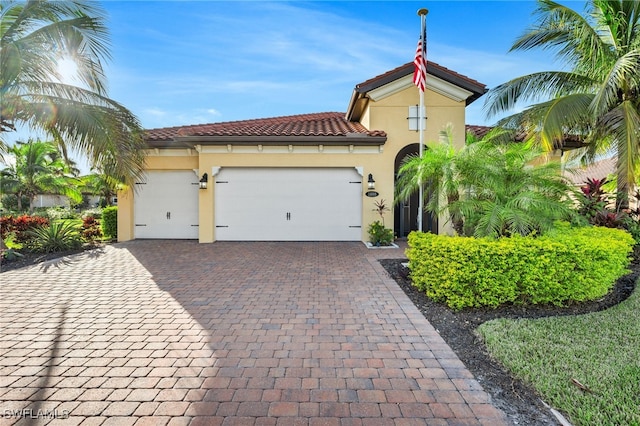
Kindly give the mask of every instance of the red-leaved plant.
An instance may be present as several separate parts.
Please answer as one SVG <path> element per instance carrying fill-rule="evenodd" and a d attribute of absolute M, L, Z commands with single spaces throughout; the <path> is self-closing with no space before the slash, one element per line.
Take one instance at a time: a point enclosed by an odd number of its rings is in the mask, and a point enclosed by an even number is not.
<path fill-rule="evenodd" d="M 95 218 L 91 216 L 87 216 L 83 218 L 82 229 L 82 235 L 85 241 L 93 241 L 102 237 L 102 234 L 99 222 Z"/>
<path fill-rule="evenodd" d="M 614 228 L 623 228 L 628 217 L 627 213 L 613 210 L 610 207 L 609 194 L 604 191 L 603 187 L 607 182 L 607 178 L 599 179 L 594 179 L 588 178 L 585 184 L 581 188 L 582 194 L 582 198 L 580 199 L 581 205 L 578 212 L 585 217 L 589 223 L 593 225 Z"/>
<path fill-rule="evenodd" d="M 21 243 L 26 242 L 29 238 L 27 231 L 31 230 L 38 227 L 48 226 L 50 221 L 46 218 L 38 216 L 34 216 L 24 215 L 15 217 L 10 215 L 11 216 L 6 216 L 0 217 L 0 238 L 6 239 L 9 234 L 13 233 L 15 236 L 15 241 Z"/>

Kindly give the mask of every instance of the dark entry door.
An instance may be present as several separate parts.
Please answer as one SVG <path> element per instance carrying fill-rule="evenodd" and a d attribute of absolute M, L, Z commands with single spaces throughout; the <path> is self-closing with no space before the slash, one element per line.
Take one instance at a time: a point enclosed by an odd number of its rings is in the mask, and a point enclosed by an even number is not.
<path fill-rule="evenodd" d="M 394 218 L 394 226 L 398 237 L 406 237 L 410 232 L 418 229 L 418 218 L 419 196 L 417 192 L 408 199 L 398 204 L 395 209 Z M 395 173 L 396 177 L 403 160 L 409 155 L 418 155 L 419 151 L 419 144 L 415 143 L 404 147 L 397 155 L 395 159 Z M 423 216 L 423 231 L 438 234 L 438 222 L 436 217 L 426 212 L 422 212 Z M 426 204 L 427 200 L 425 198 L 424 203 Z"/>
<path fill-rule="evenodd" d="M 406 237 L 410 232 L 418 229 L 418 214 L 419 198 L 417 192 L 408 200 L 400 203 L 396 208 L 395 221 L 395 228 L 397 231 L 399 237 Z M 426 232 L 438 233 L 438 228 L 437 219 L 427 212 L 423 212 L 423 231 Z"/>

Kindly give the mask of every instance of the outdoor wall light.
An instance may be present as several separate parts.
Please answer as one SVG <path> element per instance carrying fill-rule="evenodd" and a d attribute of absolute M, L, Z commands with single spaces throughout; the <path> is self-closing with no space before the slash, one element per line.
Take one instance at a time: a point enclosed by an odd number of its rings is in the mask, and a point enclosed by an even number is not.
<path fill-rule="evenodd" d="M 368 176 L 368 189 L 370 190 L 374 190 L 375 188 L 375 181 L 373 178 L 372 174 L 370 173 Z"/>
<path fill-rule="evenodd" d="M 202 189 L 207 189 L 208 178 L 208 174 L 206 173 L 204 173 L 199 181 L 199 188 Z"/>
<path fill-rule="evenodd" d="M 373 178 L 372 174 L 368 174 L 368 191 L 364 194 L 368 197 L 376 197 L 380 194 L 375 190 L 375 181 Z"/>

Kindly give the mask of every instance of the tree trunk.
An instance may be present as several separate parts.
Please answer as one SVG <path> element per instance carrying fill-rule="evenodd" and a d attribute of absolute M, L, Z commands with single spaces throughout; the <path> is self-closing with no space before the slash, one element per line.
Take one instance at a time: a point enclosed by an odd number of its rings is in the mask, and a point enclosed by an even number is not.
<path fill-rule="evenodd" d="M 464 236 L 464 222 L 459 216 L 455 215 L 451 212 L 451 205 L 459 200 L 459 193 L 451 193 L 447 195 L 447 198 L 452 226 L 456 233 L 460 236 Z"/>
<path fill-rule="evenodd" d="M 616 162 L 617 174 L 617 186 L 616 201 L 615 205 L 617 213 L 618 212 L 630 209 L 629 208 L 629 188 L 627 172 L 626 168 L 621 167 L 620 161 L 620 151 L 621 150 L 617 149 L 618 154 Z"/>

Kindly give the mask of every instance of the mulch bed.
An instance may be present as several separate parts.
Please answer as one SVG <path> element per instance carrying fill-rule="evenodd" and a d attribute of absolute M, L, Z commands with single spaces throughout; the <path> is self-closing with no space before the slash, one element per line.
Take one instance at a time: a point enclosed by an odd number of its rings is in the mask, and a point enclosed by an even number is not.
<path fill-rule="evenodd" d="M 85 244 L 81 247 L 76 249 L 66 251 L 49 253 L 33 253 L 26 251 L 19 251 L 23 256 L 10 260 L 5 259 L 0 257 L 0 273 L 18 269 L 25 267 L 39 264 L 51 260 L 75 254 L 81 253 L 85 251 L 95 249 L 103 246 L 105 244 L 98 242 Z"/>
<path fill-rule="evenodd" d="M 505 306 L 494 309 L 465 309 L 461 311 L 453 311 L 444 305 L 433 301 L 412 286 L 406 269 L 400 264 L 408 260 L 396 259 L 380 259 L 381 264 L 448 344 L 472 373 L 487 392 L 491 394 L 495 405 L 504 411 L 514 424 L 527 425 L 556 425 L 560 424 L 533 389 L 514 377 L 499 363 L 490 356 L 480 338 L 475 331 L 483 322 L 498 318 L 538 318 L 552 316 L 575 315 L 604 310 L 625 300 L 634 290 L 636 281 L 640 275 L 640 253 L 636 252 L 630 268 L 632 272 L 618 280 L 610 293 L 600 300 L 570 305 L 566 307 L 546 306 Z"/>

